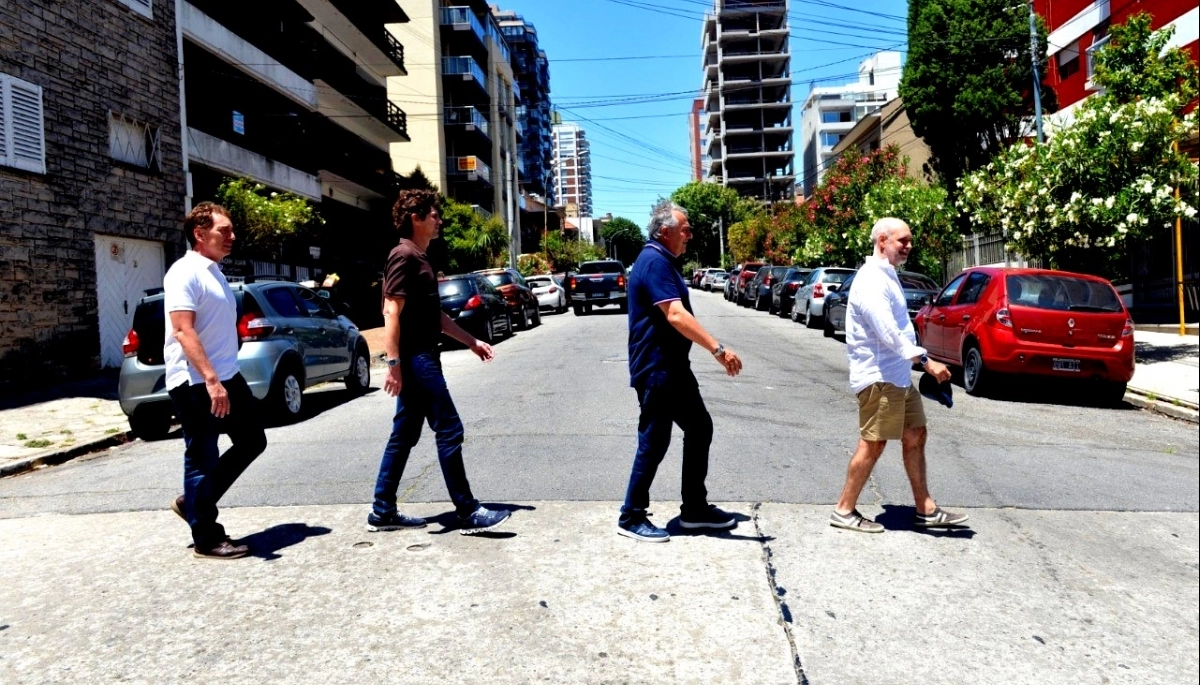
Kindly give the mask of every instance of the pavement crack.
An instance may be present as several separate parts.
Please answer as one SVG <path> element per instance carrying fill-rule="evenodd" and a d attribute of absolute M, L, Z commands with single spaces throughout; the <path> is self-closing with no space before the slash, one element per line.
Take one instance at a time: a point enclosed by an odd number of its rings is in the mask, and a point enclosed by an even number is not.
<path fill-rule="evenodd" d="M 790 649 L 798 685 L 809 685 L 796 645 L 794 636 L 792 632 L 793 616 L 784 598 L 786 594 L 786 589 L 778 585 L 776 578 L 777 572 L 773 562 L 773 551 L 760 525 L 760 514 L 761 502 L 754 504 L 752 508 L 752 520 L 754 524 L 756 534 L 761 544 L 764 566 L 772 598 L 775 602 Z"/>
<path fill-rule="evenodd" d="M 433 466 L 440 463 L 437 461 L 431 461 L 426 465 L 413 481 L 411 485 L 400 495 L 397 498 L 397 502 L 407 502 L 409 497 L 421 483 Z"/>
<path fill-rule="evenodd" d="M 868 479 L 867 486 L 872 495 L 872 500 L 870 504 L 877 507 L 882 507 L 883 501 L 883 496 L 878 486 L 878 483 L 873 474 Z"/>

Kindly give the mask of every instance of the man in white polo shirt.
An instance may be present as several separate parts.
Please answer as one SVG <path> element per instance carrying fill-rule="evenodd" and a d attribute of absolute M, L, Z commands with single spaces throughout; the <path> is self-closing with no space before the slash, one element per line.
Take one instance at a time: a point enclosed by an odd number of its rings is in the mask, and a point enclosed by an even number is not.
<path fill-rule="evenodd" d="M 880 534 L 884 526 L 859 514 L 856 508 L 859 495 L 889 440 L 902 440 L 903 460 L 916 503 L 915 528 L 960 526 L 969 516 L 941 510 L 929 494 L 926 478 L 925 447 L 927 432 L 921 397 L 912 382 L 911 366 L 918 362 L 941 383 L 951 378 L 947 366 L 927 358 L 926 351 L 917 345 L 913 326 L 908 316 L 906 300 L 896 270 L 906 262 L 914 240 L 908 224 L 897 218 L 882 218 L 874 225 L 870 237 L 875 250 L 856 274 L 848 300 L 845 326 L 851 388 L 856 393 L 859 407 L 860 440 L 849 466 L 845 487 L 830 519 L 831 526 L 854 531 Z"/>
<path fill-rule="evenodd" d="M 238 343 L 236 299 L 218 265 L 231 251 L 235 235 L 228 211 L 213 202 L 198 203 L 185 220 L 184 233 L 192 249 L 172 265 L 164 278 L 164 306 L 167 315 L 165 345 L 166 384 L 181 422 L 186 446 L 184 460 L 184 494 L 172 501 L 171 509 L 191 526 L 195 557 L 209 559 L 234 559 L 248 555 L 249 547 L 233 543 L 217 520 L 217 503 L 242 472 L 267 446 L 257 402 L 237 366 Z M 220 432 L 228 433 L 233 444 L 224 454 L 219 454 L 218 439 Z"/>

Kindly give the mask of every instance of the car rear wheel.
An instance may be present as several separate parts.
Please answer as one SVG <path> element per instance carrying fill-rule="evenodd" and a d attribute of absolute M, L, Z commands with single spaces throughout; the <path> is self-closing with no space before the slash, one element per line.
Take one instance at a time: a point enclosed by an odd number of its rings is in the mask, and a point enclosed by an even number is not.
<path fill-rule="evenodd" d="M 823 324 L 823 331 L 824 337 L 830 338 L 835 336 L 835 332 L 834 328 L 827 315 Z"/>
<path fill-rule="evenodd" d="M 575 316 L 584 316 L 585 312 L 583 305 L 575 304 L 573 307 L 573 312 Z"/>
<path fill-rule="evenodd" d="M 1099 391 L 1098 396 L 1102 406 L 1113 408 L 1122 406 L 1127 389 L 1127 383 L 1107 382 L 1102 382 Z"/>
<path fill-rule="evenodd" d="M 270 394 L 272 408 L 282 421 L 287 422 L 296 420 L 299 416 L 303 406 L 303 376 L 297 369 L 296 364 L 288 362 L 282 365 L 278 370 L 272 384 L 272 390 Z"/>
<path fill-rule="evenodd" d="M 172 413 L 167 407 L 158 407 L 150 405 L 141 405 L 129 417 L 130 429 L 134 436 L 146 441 L 162 440 L 170 433 Z"/>
<path fill-rule="evenodd" d="M 619 311 L 622 313 L 628 313 L 628 300 L 622 300 L 619 305 Z"/>
<path fill-rule="evenodd" d="M 769 309 L 770 303 L 767 299 L 766 306 L 764 306 L 764 299 L 761 294 L 757 296 L 755 301 L 754 306 L 755 311 L 764 311 Z"/>
<path fill-rule="evenodd" d="M 974 396 L 982 396 L 987 387 L 989 374 L 986 370 L 980 349 L 977 344 L 971 344 L 966 348 L 963 358 L 963 386 L 967 393 Z"/>
<path fill-rule="evenodd" d="M 535 307 L 533 311 L 533 315 L 532 320 L 534 328 L 541 325 L 541 315 L 540 308 Z"/>
<path fill-rule="evenodd" d="M 505 319 L 505 332 L 504 334 L 505 338 L 511 338 L 515 333 L 513 326 L 514 325 L 512 320 L 511 313 L 506 312 Z"/>
<path fill-rule="evenodd" d="M 483 340 L 485 343 L 492 344 L 495 340 L 494 324 L 490 318 L 484 322 Z"/>
<path fill-rule="evenodd" d="M 793 323 L 798 323 L 799 320 L 798 313 L 799 310 L 797 302 L 793 302 L 793 304 L 789 313 L 789 317 Z"/>
<path fill-rule="evenodd" d="M 370 387 L 370 365 L 369 354 L 365 346 L 359 344 L 352 357 L 349 371 L 344 380 L 347 390 L 356 395 L 364 393 Z"/>
<path fill-rule="evenodd" d="M 812 305 L 810 301 L 806 307 L 804 323 L 807 328 L 815 328 L 817 320 L 812 311 Z"/>

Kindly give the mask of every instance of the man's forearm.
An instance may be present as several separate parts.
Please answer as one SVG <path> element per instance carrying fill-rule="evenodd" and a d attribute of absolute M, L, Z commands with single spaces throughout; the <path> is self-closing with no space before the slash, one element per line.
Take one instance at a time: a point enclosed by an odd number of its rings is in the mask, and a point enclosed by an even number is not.
<path fill-rule="evenodd" d="M 216 374 L 199 338 L 194 329 L 174 331 L 174 337 L 179 342 L 190 366 L 197 371 L 206 382 L 217 380 Z"/>
<path fill-rule="evenodd" d="M 442 333 L 462 344 L 469 347 L 476 341 L 476 338 L 465 331 L 446 313 L 442 311 L 441 316 L 441 329 Z"/>
<path fill-rule="evenodd" d="M 674 307 L 668 316 L 668 322 L 687 339 L 702 347 L 712 354 L 717 349 L 718 343 L 716 339 L 708 333 L 693 315 L 681 306 L 677 311 Z"/>
<path fill-rule="evenodd" d="M 399 317 L 385 312 L 384 323 L 384 343 L 386 359 L 395 359 L 399 358 L 400 350 L 400 326 Z"/>

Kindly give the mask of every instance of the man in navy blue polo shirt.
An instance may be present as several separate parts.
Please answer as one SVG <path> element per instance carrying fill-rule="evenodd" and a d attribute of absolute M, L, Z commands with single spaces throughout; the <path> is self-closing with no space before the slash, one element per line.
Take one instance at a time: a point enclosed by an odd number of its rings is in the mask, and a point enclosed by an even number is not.
<path fill-rule="evenodd" d="M 630 272 L 628 340 L 631 386 L 637 391 L 640 407 L 638 446 L 617 533 L 646 542 L 667 542 L 669 534 L 648 521 L 649 490 L 661 462 L 669 446 L 673 423 L 684 431 L 680 525 L 687 529 L 723 529 L 735 526 L 735 517 L 708 503 L 705 484 L 713 425 L 690 367 L 689 354 L 693 342 L 705 348 L 732 378 L 743 368 L 739 356 L 712 337 L 693 316 L 688 290 L 676 263 L 691 236 L 686 210 L 665 200 L 655 207 L 651 217 L 649 239 Z"/>

